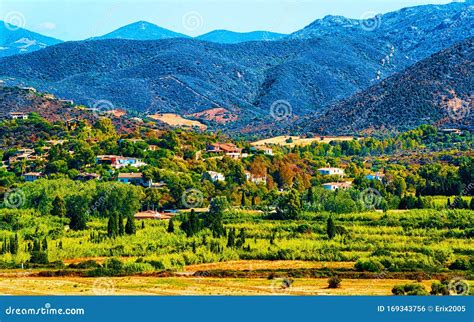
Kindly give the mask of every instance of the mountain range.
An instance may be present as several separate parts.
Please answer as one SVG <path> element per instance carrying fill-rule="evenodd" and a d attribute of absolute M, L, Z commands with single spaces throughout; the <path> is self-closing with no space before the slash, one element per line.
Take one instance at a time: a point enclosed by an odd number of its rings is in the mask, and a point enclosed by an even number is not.
<path fill-rule="evenodd" d="M 344 101 L 354 95 L 359 95 L 427 57 L 473 36 L 472 1 L 438 6 L 430 5 L 403 9 L 367 20 L 359 20 L 330 16 L 316 21 L 300 31 L 273 41 L 255 41 L 235 43 L 237 39 L 249 39 L 239 35 L 231 35 L 224 31 L 215 32 L 213 37 L 221 39 L 222 44 L 183 37 L 175 38 L 168 31 L 140 22 L 121 31 L 121 37 L 133 37 L 134 31 L 142 26 L 156 35 L 163 34 L 170 39 L 154 40 L 99 39 L 93 41 L 65 42 L 33 53 L 0 59 L 0 78 L 7 85 L 25 85 L 85 104 L 91 105 L 98 100 L 109 100 L 117 107 L 149 113 L 169 112 L 185 115 L 221 107 L 239 118 L 226 124 L 226 130 L 239 132 L 244 128 L 257 133 L 263 128 L 281 132 L 283 120 L 272 118 L 271 109 L 275 102 L 285 102 L 292 115 L 285 120 L 292 123 L 299 118 L 316 120 L 323 115 L 320 129 L 327 131 L 340 130 L 326 117 L 330 109 L 337 115 Z M 263 31 L 258 37 L 268 37 Z M 400 118 L 399 127 L 406 119 Z"/>
<path fill-rule="evenodd" d="M 45 36 L 14 25 L 9 24 L 0 20 L 0 57 L 3 57 L 27 53 L 46 48 L 46 47 L 64 42 L 61 40 Z M 145 21 L 139 21 L 119 28 L 105 35 L 93 37 L 87 40 L 123 39 L 130 40 L 159 40 L 177 38 L 192 38 L 186 35 L 169 30 Z M 253 41 L 269 41 L 282 39 L 288 35 L 265 31 L 241 32 L 236 32 L 225 30 L 216 30 L 194 38 L 196 39 L 215 43 L 232 44 Z"/>
<path fill-rule="evenodd" d="M 7 23 L 0 20 L 0 57 L 9 56 L 20 54 L 28 53 L 61 43 L 62 41 L 57 39 L 45 36 Z"/>
<path fill-rule="evenodd" d="M 474 38 L 471 37 L 427 58 L 362 92 L 329 107 L 323 115 L 316 117 L 308 117 L 299 122 L 301 132 L 349 134 L 350 133 L 395 130 L 401 131 L 413 128 L 425 123 L 447 126 L 453 126 L 474 129 L 474 116 L 472 112 L 472 107 L 474 88 L 473 67 L 474 47 Z"/>

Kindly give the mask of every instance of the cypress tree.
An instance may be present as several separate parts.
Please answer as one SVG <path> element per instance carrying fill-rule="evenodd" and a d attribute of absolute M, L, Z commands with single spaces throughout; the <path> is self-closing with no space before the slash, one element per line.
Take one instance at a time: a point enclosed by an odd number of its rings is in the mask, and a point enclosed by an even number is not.
<path fill-rule="evenodd" d="M 227 247 L 230 248 L 234 247 L 235 245 L 235 228 L 231 228 L 228 235 Z"/>
<path fill-rule="evenodd" d="M 335 237 L 336 233 L 336 227 L 334 222 L 332 218 L 333 217 L 329 217 L 327 221 L 327 234 L 329 238 L 329 239 L 333 239 Z"/>
<path fill-rule="evenodd" d="M 10 243 L 10 252 L 13 256 L 14 255 L 18 254 L 19 249 L 19 245 L 18 234 L 15 234 L 15 236 L 11 238 Z"/>
<path fill-rule="evenodd" d="M 109 237 L 113 238 L 117 236 L 117 227 L 116 216 L 113 212 L 112 214 L 110 214 L 108 221 L 107 232 Z"/>
<path fill-rule="evenodd" d="M 313 188 L 311 186 L 308 190 L 307 200 L 310 204 L 314 204 L 315 200 Z"/>
<path fill-rule="evenodd" d="M 43 251 L 47 251 L 48 250 L 48 246 L 47 237 L 45 237 L 42 244 L 42 249 Z"/>
<path fill-rule="evenodd" d="M 238 238 L 238 240 L 236 244 L 237 247 L 241 247 L 245 244 L 246 240 L 245 239 L 246 237 L 245 230 L 242 228 L 240 231 Z"/>
<path fill-rule="evenodd" d="M 124 221 L 123 214 L 120 212 L 118 215 L 118 234 L 121 236 L 123 236 L 125 233 Z"/>
<path fill-rule="evenodd" d="M 168 233 L 174 233 L 174 221 L 171 219 L 170 219 L 168 224 L 168 228 L 167 229 Z"/>
<path fill-rule="evenodd" d="M 135 219 L 131 216 L 130 215 L 127 219 L 127 221 L 125 227 L 125 233 L 129 235 L 134 235 L 136 232 L 136 228 L 134 220 Z"/>
<path fill-rule="evenodd" d="M 242 189 L 241 196 L 241 207 L 246 207 L 246 202 L 245 193 Z"/>

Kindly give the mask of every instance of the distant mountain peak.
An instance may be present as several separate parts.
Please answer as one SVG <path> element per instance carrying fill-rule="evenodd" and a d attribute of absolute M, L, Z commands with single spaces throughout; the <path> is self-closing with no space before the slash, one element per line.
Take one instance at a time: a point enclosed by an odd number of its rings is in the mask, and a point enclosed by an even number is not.
<path fill-rule="evenodd" d="M 117 39 L 140 40 L 155 40 L 175 38 L 188 38 L 188 36 L 167 29 L 146 21 L 138 21 L 119 28 L 105 35 L 97 37 L 92 38 L 93 40 L 108 39 Z"/>
<path fill-rule="evenodd" d="M 17 26 L 12 25 L 0 20 L 0 57 L 13 55 L 27 53 L 42 49 L 49 46 L 61 43 L 63 41 L 42 35 Z"/>

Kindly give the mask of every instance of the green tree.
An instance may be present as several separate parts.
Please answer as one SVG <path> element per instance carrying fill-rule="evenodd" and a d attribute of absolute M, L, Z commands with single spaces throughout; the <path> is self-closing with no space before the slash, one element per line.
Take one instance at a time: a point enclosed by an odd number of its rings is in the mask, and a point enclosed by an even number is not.
<path fill-rule="evenodd" d="M 118 228 L 117 217 L 116 213 L 110 213 L 109 216 L 107 228 L 107 232 L 109 237 L 113 238 L 117 236 L 118 234 Z"/>
<path fill-rule="evenodd" d="M 201 222 L 194 210 L 195 209 L 191 209 L 190 215 L 182 222 L 180 228 L 185 232 L 188 237 L 190 237 L 194 235 L 200 231 L 202 227 Z"/>
<path fill-rule="evenodd" d="M 136 230 L 135 221 L 134 217 L 130 216 L 127 219 L 125 227 L 125 233 L 129 235 L 133 235 L 136 234 Z"/>
<path fill-rule="evenodd" d="M 174 233 L 174 221 L 171 219 L 170 218 L 168 225 L 167 232 L 170 233 Z"/>
<path fill-rule="evenodd" d="M 85 230 L 87 227 L 87 219 L 88 205 L 89 205 L 88 201 L 85 197 L 77 195 L 73 195 L 67 199 L 66 204 L 66 209 L 67 209 L 66 213 L 68 218 L 70 218 L 70 223 L 69 225 L 72 230 Z"/>
<path fill-rule="evenodd" d="M 18 254 L 19 250 L 19 242 L 18 235 L 17 233 L 11 238 L 10 245 L 10 252 L 13 256 L 14 255 Z"/>
<path fill-rule="evenodd" d="M 118 233 L 121 237 L 122 236 L 125 234 L 124 220 L 123 216 L 121 212 L 119 212 L 118 217 Z"/>
<path fill-rule="evenodd" d="M 329 239 L 333 239 L 335 237 L 337 229 L 333 219 L 332 217 L 329 217 L 327 221 L 327 226 L 326 231 Z"/>
<path fill-rule="evenodd" d="M 245 230 L 243 227 L 240 231 L 237 242 L 236 243 L 236 247 L 241 247 L 245 244 L 246 240 L 246 235 Z"/>
<path fill-rule="evenodd" d="M 64 217 L 66 214 L 67 213 L 66 204 L 63 198 L 58 195 L 59 196 L 56 196 L 52 203 L 52 206 L 51 215 L 58 217 Z"/>
<path fill-rule="evenodd" d="M 228 235 L 227 246 L 229 248 L 233 248 L 235 245 L 235 240 L 236 236 L 235 232 L 235 228 L 231 228 L 229 231 Z"/>
<path fill-rule="evenodd" d="M 291 189 L 289 193 L 283 196 L 278 203 L 276 210 L 277 214 L 277 218 L 284 220 L 289 220 L 287 219 L 293 220 L 298 218 L 302 210 L 302 205 L 301 201 L 300 196 L 297 190 Z"/>
<path fill-rule="evenodd" d="M 245 192 L 246 191 L 242 190 L 241 195 L 241 207 L 246 207 L 246 201 Z"/>
<path fill-rule="evenodd" d="M 225 235 L 225 229 L 222 222 L 224 212 L 228 209 L 229 205 L 226 196 L 220 196 L 212 199 L 210 205 L 209 211 L 205 219 L 205 225 L 212 231 L 215 236 L 219 237 Z"/>

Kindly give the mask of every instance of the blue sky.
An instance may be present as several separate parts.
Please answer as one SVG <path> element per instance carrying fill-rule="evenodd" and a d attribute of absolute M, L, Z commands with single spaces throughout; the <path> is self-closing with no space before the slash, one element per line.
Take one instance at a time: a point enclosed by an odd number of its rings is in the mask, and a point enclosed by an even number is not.
<path fill-rule="evenodd" d="M 64 40 L 78 40 L 104 34 L 130 23 L 142 20 L 151 22 L 165 28 L 192 36 L 199 35 L 217 29 L 225 29 L 242 32 L 256 30 L 266 30 L 284 33 L 290 33 L 302 28 L 317 19 L 329 14 L 357 18 L 377 13 L 383 13 L 411 6 L 425 4 L 443 4 L 451 2 L 450 0 L 237 0 L 72 0 L 0 0 L 0 19 L 10 21 L 33 31 Z"/>

